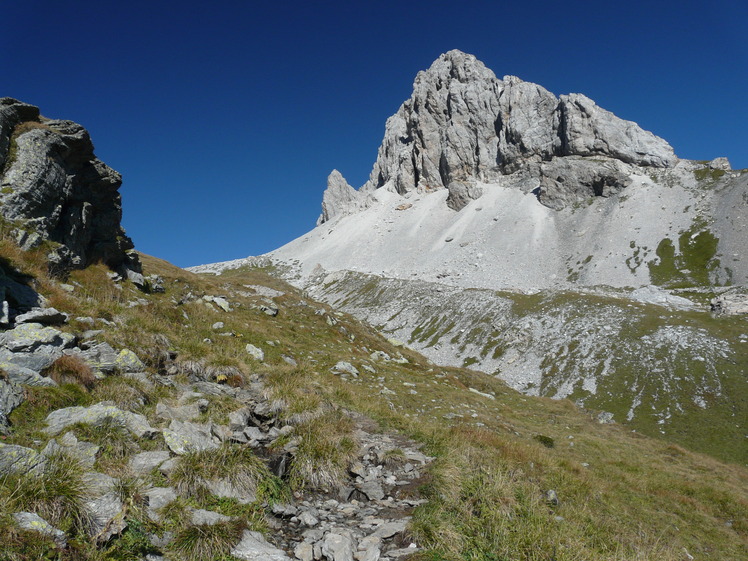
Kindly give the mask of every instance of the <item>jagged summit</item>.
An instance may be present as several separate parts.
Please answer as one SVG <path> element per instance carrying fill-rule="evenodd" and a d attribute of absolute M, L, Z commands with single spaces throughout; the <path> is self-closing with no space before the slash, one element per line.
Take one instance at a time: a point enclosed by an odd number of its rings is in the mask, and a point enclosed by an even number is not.
<path fill-rule="evenodd" d="M 482 192 L 475 182 L 493 183 L 503 175 L 527 172 L 543 180 L 537 195 L 545 206 L 558 209 L 580 197 L 618 190 L 626 186 L 625 172 L 617 162 L 641 166 L 670 167 L 678 160 L 668 143 L 630 121 L 625 121 L 602 109 L 584 95 L 572 94 L 556 97 L 541 86 L 510 76 L 500 79 L 473 55 L 453 50 L 440 56 L 430 67 L 416 76 L 412 95 L 386 123 L 385 134 L 369 179 L 357 192 L 340 188 L 336 177 L 330 184 L 332 189 L 325 197 L 325 208 L 319 224 L 337 215 L 353 212 L 369 205 L 368 197 L 377 189 L 387 188 L 402 195 L 413 190 L 428 191 L 445 188 L 451 192 L 447 204 L 457 211 Z M 574 174 L 560 159 L 573 156 L 605 158 L 613 161 L 594 162 Z M 571 194 L 564 184 L 581 184 L 582 188 Z"/>

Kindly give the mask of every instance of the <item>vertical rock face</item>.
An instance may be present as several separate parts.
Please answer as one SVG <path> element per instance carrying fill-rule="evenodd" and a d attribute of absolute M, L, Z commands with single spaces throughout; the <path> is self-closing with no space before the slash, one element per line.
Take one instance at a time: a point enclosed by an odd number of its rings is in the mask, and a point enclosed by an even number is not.
<path fill-rule="evenodd" d="M 554 142 L 555 151 L 560 155 L 594 156 L 599 155 L 612 157 L 631 164 L 642 166 L 671 167 L 677 160 L 671 147 L 662 139 L 647 131 L 642 130 L 636 123 L 622 120 L 611 113 L 598 107 L 592 100 L 581 94 L 562 95 L 554 119 L 554 123 L 559 135 Z"/>
<path fill-rule="evenodd" d="M 94 262 L 102 262 L 115 269 L 139 269 L 137 257 L 129 252 L 134 246 L 121 227 L 120 174 L 96 158 L 89 134 L 82 126 L 67 120 L 50 120 L 40 117 L 38 108 L 9 98 L 1 98 L 0 106 L 0 215 L 27 230 L 34 230 L 43 238 L 61 244 L 49 257 L 53 266 L 62 271 L 73 268 L 82 268 Z"/>
<path fill-rule="evenodd" d="M 329 176 L 327 182 L 327 188 L 323 195 L 322 210 L 322 214 L 319 218 L 317 223 L 318 225 L 328 220 L 333 216 L 346 213 L 356 209 L 359 201 L 363 198 L 354 188 L 350 186 L 342 175 L 338 170 L 333 170 Z"/>
<path fill-rule="evenodd" d="M 385 136 L 368 183 L 364 186 L 364 190 L 380 188 L 389 182 L 401 194 L 416 188 L 429 189 L 443 188 L 453 181 L 463 181 L 492 171 L 498 164 L 498 135 L 495 125 L 500 110 L 499 97 L 503 85 L 492 72 L 473 56 L 457 51 L 451 51 L 436 60 L 428 70 L 419 72 L 415 79 L 413 94 L 387 122 Z"/>
<path fill-rule="evenodd" d="M 492 183 L 500 176 L 527 170 L 539 178 L 538 165 L 567 157 L 607 158 L 638 166 L 671 167 L 677 159 L 668 143 L 630 121 L 623 120 L 600 108 L 590 99 L 580 94 L 562 95 L 559 99 L 541 86 L 508 75 L 501 80 L 473 56 L 454 49 L 440 56 L 428 70 L 419 72 L 415 80 L 412 95 L 386 123 L 385 135 L 368 182 L 359 191 L 359 197 L 347 191 L 345 197 L 338 183 L 330 183 L 325 198 L 326 206 L 318 223 L 355 210 L 351 204 L 366 206 L 362 194 L 386 187 L 402 194 L 415 190 L 427 191 L 450 188 L 449 207 L 459 210 L 471 199 L 480 195 L 481 190 L 473 187 L 477 182 Z M 618 167 L 598 162 L 598 170 L 590 170 L 590 165 L 579 171 L 584 180 L 576 181 L 575 169 L 565 175 L 565 183 L 549 179 L 541 183 L 539 200 L 556 209 L 579 196 L 600 196 L 624 188 Z M 565 164 L 554 164 L 553 168 L 565 168 Z M 339 204 L 329 204 L 333 197 Z M 542 197 L 544 189 L 552 191 Z"/>

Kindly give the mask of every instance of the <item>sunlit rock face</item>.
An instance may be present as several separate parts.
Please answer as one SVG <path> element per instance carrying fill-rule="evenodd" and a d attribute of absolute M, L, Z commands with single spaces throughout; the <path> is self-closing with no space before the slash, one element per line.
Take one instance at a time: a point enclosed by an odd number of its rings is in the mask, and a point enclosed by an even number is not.
<path fill-rule="evenodd" d="M 0 214 L 7 220 L 12 221 L 26 232 L 19 241 L 23 244 L 32 245 L 39 239 L 47 239 L 60 244 L 50 256 L 52 266 L 62 271 L 74 268 L 82 268 L 93 262 L 102 262 L 115 269 L 139 269 L 137 258 L 129 252 L 134 245 L 121 226 L 122 209 L 119 188 L 122 182 L 120 174 L 96 158 L 89 134 L 81 125 L 68 120 L 52 120 L 41 117 L 37 107 L 9 98 L 0 98 Z"/>

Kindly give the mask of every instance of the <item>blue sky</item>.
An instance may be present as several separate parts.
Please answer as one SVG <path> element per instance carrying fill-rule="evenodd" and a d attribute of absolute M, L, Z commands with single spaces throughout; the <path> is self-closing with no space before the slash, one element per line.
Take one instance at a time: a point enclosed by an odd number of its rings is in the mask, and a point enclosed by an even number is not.
<path fill-rule="evenodd" d="M 457 48 L 475 55 L 500 77 L 509 73 L 540 84 L 556 94 L 583 92 L 605 108 L 667 139 L 680 157 L 699 159 L 727 156 L 735 168 L 748 168 L 748 4 L 743 0 L 628 2 L 573 1 L 494 2 L 484 1 L 271 2 L 229 1 L 200 2 L 7 0 L 2 2 L 0 44 L 1 96 L 11 96 L 39 106 L 46 117 L 73 119 L 90 129 L 98 157 L 123 174 L 124 224 L 139 250 L 184 266 L 261 254 L 294 239 L 314 227 L 328 173 L 335 167 L 357 188 L 368 178 L 387 119 L 410 94 L 415 75 L 443 52 Z"/>

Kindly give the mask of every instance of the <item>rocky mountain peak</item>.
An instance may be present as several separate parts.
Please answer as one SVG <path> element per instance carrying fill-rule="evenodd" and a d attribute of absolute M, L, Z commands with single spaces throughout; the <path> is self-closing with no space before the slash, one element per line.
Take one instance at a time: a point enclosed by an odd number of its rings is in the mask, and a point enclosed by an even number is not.
<path fill-rule="evenodd" d="M 451 81 L 455 80 L 461 83 L 466 83 L 484 81 L 496 81 L 496 75 L 473 55 L 454 49 L 439 56 L 428 69 L 417 74 L 414 84 L 414 90 L 420 84 L 432 85 L 440 89 L 445 86 L 449 86 Z"/>
<path fill-rule="evenodd" d="M 582 94 L 556 96 L 541 86 L 510 75 L 501 80 L 473 55 L 453 50 L 440 56 L 429 68 L 416 74 L 412 95 L 386 123 L 385 134 L 368 182 L 359 191 L 340 197 L 340 191 L 326 195 L 327 207 L 336 211 L 324 211 L 318 223 L 328 220 L 336 214 L 348 214 L 366 206 L 366 197 L 377 189 L 386 188 L 403 195 L 411 191 L 428 192 L 446 188 L 451 192 L 447 204 L 459 211 L 467 201 L 483 192 L 475 183 L 494 183 L 504 176 L 524 171 L 537 180 L 538 198 L 544 205 L 557 209 L 576 199 L 600 194 L 599 184 L 606 185 L 608 194 L 626 187 L 619 164 L 600 161 L 594 166 L 588 161 L 577 174 L 576 166 L 556 160 L 569 157 L 593 158 L 640 166 L 671 167 L 678 161 L 669 143 L 629 121 L 625 121 L 599 107 Z"/>

